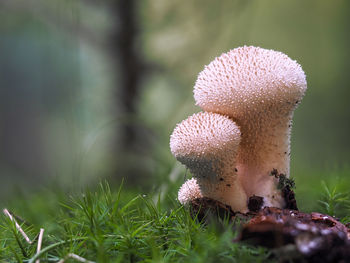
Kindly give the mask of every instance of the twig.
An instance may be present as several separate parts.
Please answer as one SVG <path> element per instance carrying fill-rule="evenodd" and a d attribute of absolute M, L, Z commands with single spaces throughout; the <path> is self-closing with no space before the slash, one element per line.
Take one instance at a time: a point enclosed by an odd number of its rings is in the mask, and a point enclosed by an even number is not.
<path fill-rule="evenodd" d="M 15 223 L 16 228 L 21 234 L 23 236 L 27 243 L 31 244 L 33 243 L 26 234 L 21 227 L 13 217 L 6 207 L 4 210 L 3 208 L 3 213 L 10 218 L 11 221 Z"/>
<path fill-rule="evenodd" d="M 28 262 L 34 262 L 35 259 L 35 263 L 40 263 L 40 261 L 39 257 L 45 252 L 52 248 L 60 245 L 66 243 L 66 241 L 62 241 L 51 245 L 41 250 L 42 243 L 44 231 L 44 229 L 40 227 L 40 231 L 38 237 L 38 241 L 36 255 Z M 11 221 L 15 223 L 16 228 L 22 235 L 27 242 L 27 243 L 32 244 L 37 238 L 35 238 L 32 242 L 29 238 L 18 223 L 17 222 L 13 215 L 5 208 L 4 210 L 3 208 L 3 213 L 8 217 L 9 217 Z M 84 258 L 73 253 L 69 253 L 62 259 L 57 263 L 64 263 L 68 258 L 74 259 L 80 262 L 87 263 L 96 263 L 93 261 L 91 261 Z"/>
<path fill-rule="evenodd" d="M 70 259 L 68 258 L 74 259 L 80 262 L 89 263 L 95 263 L 94 261 L 90 261 L 73 253 L 70 253 L 66 255 L 64 259 L 62 259 L 59 261 L 57 262 L 59 263 L 63 263 L 66 261 L 64 260 Z"/>
<path fill-rule="evenodd" d="M 68 242 L 72 242 L 85 240 L 88 238 L 86 237 L 81 237 L 77 238 L 68 240 L 60 241 L 50 245 L 44 248 L 38 253 L 33 256 L 28 262 L 29 263 L 33 263 L 43 255 L 49 251 L 57 247 L 67 243 Z"/>
<path fill-rule="evenodd" d="M 37 250 L 37 254 L 39 254 L 41 249 L 42 242 L 44 230 L 45 229 L 41 228 L 40 231 L 38 239 Z M 40 263 L 40 259 L 39 259 L 34 262 L 36 263 Z"/>
<path fill-rule="evenodd" d="M 10 210 L 7 211 L 15 218 L 13 219 L 15 219 L 22 224 L 24 224 L 28 226 L 32 225 L 24 219 L 18 215 L 14 213 Z"/>

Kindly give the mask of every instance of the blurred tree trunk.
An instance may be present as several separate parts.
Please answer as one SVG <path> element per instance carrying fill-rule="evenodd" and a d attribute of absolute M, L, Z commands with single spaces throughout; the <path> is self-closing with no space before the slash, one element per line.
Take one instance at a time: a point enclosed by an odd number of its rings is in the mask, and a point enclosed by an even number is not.
<path fill-rule="evenodd" d="M 115 112 L 115 116 L 121 116 L 121 120 L 117 122 L 119 137 L 115 139 L 112 151 L 119 160 L 116 169 L 119 171 L 111 171 L 115 174 L 122 174 L 128 177 L 138 176 L 137 170 L 142 167 L 139 161 L 140 154 L 146 155 L 142 151 L 145 142 L 144 130 L 141 124 L 137 122 L 137 108 L 139 93 L 142 87 L 142 80 L 145 68 L 141 49 L 138 44 L 140 29 L 137 0 L 115 0 L 111 2 L 114 21 L 113 29 L 110 40 L 110 50 L 112 54 L 113 71 L 116 71 L 114 82 L 115 87 L 114 89 L 115 103 L 114 108 Z M 135 160 L 139 165 L 134 165 Z"/>
<path fill-rule="evenodd" d="M 136 10 L 136 1 L 132 0 L 117 0 L 112 3 L 112 9 L 115 15 L 114 27 L 114 31 L 111 36 L 111 50 L 114 57 L 115 69 L 119 69 L 118 79 L 115 80 L 116 90 L 118 95 L 116 97 L 116 107 L 120 111 L 123 121 L 121 135 L 122 140 L 121 145 L 122 150 L 126 150 L 134 146 L 137 139 L 136 125 L 129 119 L 136 115 L 136 102 L 141 85 L 142 69 L 142 59 L 139 53 L 136 49 L 136 42 L 139 31 L 139 27 L 137 23 Z M 118 144 L 117 148 L 120 148 Z"/>

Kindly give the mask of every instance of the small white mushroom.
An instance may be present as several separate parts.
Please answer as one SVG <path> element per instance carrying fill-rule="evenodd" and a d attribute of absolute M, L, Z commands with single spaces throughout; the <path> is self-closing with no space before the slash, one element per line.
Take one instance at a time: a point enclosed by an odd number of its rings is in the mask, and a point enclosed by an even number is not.
<path fill-rule="evenodd" d="M 264 196 L 264 205 L 269 206 L 284 207 L 284 202 L 281 193 L 276 187 L 276 178 L 268 175 L 274 170 L 289 176 L 290 151 L 290 135 L 293 112 L 305 93 L 307 87 L 305 75 L 300 65 L 283 53 L 250 46 L 243 47 L 234 49 L 218 57 L 200 72 L 194 88 L 194 97 L 197 105 L 205 111 L 227 115 L 233 119 L 241 129 L 241 141 L 235 163 L 238 170 L 239 179 L 242 183 L 248 197 L 253 195 Z"/>
<path fill-rule="evenodd" d="M 187 204 L 192 200 L 203 197 L 199 186 L 197 182 L 196 178 L 191 178 L 184 183 L 179 190 L 178 195 L 178 199 L 181 204 Z"/>
<path fill-rule="evenodd" d="M 240 141 L 240 132 L 238 127 L 229 117 L 218 114 L 206 112 L 201 112 L 191 116 L 177 125 L 172 134 L 170 140 L 170 146 L 172 154 L 183 164 L 190 170 L 197 182 L 202 196 L 211 198 L 231 206 L 233 210 L 247 211 L 247 198 L 244 192 L 241 184 L 237 179 L 237 170 L 235 166 L 235 159 Z M 184 185 L 181 189 L 181 195 L 186 196 L 183 200 L 189 201 L 187 197 L 192 195 L 188 193 L 183 193 L 187 190 Z"/>

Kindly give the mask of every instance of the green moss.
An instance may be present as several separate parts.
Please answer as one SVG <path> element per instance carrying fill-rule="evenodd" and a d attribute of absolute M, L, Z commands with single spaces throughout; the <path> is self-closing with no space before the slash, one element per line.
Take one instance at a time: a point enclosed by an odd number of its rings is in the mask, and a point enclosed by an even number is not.
<path fill-rule="evenodd" d="M 175 201 L 175 197 L 170 197 L 163 200 L 157 196 L 130 195 L 127 189 L 112 191 L 108 184 L 104 183 L 95 191 L 85 191 L 77 196 L 68 198 L 61 194 L 50 191 L 36 194 L 42 198 L 26 198 L 25 207 L 18 200 L 18 207 L 7 207 L 14 214 L 26 220 L 26 223 L 17 217 L 18 222 L 33 242 L 32 244 L 27 243 L 11 221 L 4 214 L 0 218 L 0 262 L 34 262 L 38 259 L 45 261 L 58 261 L 67 257 L 68 253 L 73 253 L 89 260 L 100 262 L 271 262 L 269 252 L 265 249 L 253 247 L 244 244 L 231 242 L 235 239 L 237 233 L 229 222 L 221 222 L 217 224 L 204 225 L 193 219 L 188 210 Z M 41 227 L 45 229 L 41 254 L 36 254 L 37 241 L 36 237 Z M 42 200 L 52 199 L 47 208 L 42 204 Z"/>

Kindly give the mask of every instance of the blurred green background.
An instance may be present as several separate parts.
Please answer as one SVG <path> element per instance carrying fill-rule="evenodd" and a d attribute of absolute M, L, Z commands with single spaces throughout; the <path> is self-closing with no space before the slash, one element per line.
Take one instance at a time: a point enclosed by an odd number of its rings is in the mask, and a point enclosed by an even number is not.
<path fill-rule="evenodd" d="M 94 183 L 104 177 L 112 181 L 126 176 L 128 183 L 140 188 L 150 189 L 183 178 L 185 171 L 169 153 L 169 137 L 176 123 L 199 110 L 194 104 L 192 89 L 198 73 L 216 56 L 233 48 L 245 45 L 254 45 L 283 52 L 300 63 L 307 75 L 308 92 L 295 113 L 292 136 L 291 175 L 295 178 L 300 196 L 306 194 L 310 186 L 321 187 L 319 182 L 336 176 L 349 187 L 350 125 L 349 88 L 350 50 L 350 2 L 345 0 L 311 0 L 307 1 L 255 0 L 220 1 L 198 0 L 191 1 L 131 0 L 0 0 L 0 174 L 2 181 L 0 187 L 0 200 L 6 200 L 18 187 L 31 192 L 39 186 L 55 183 L 68 188 Z"/>

